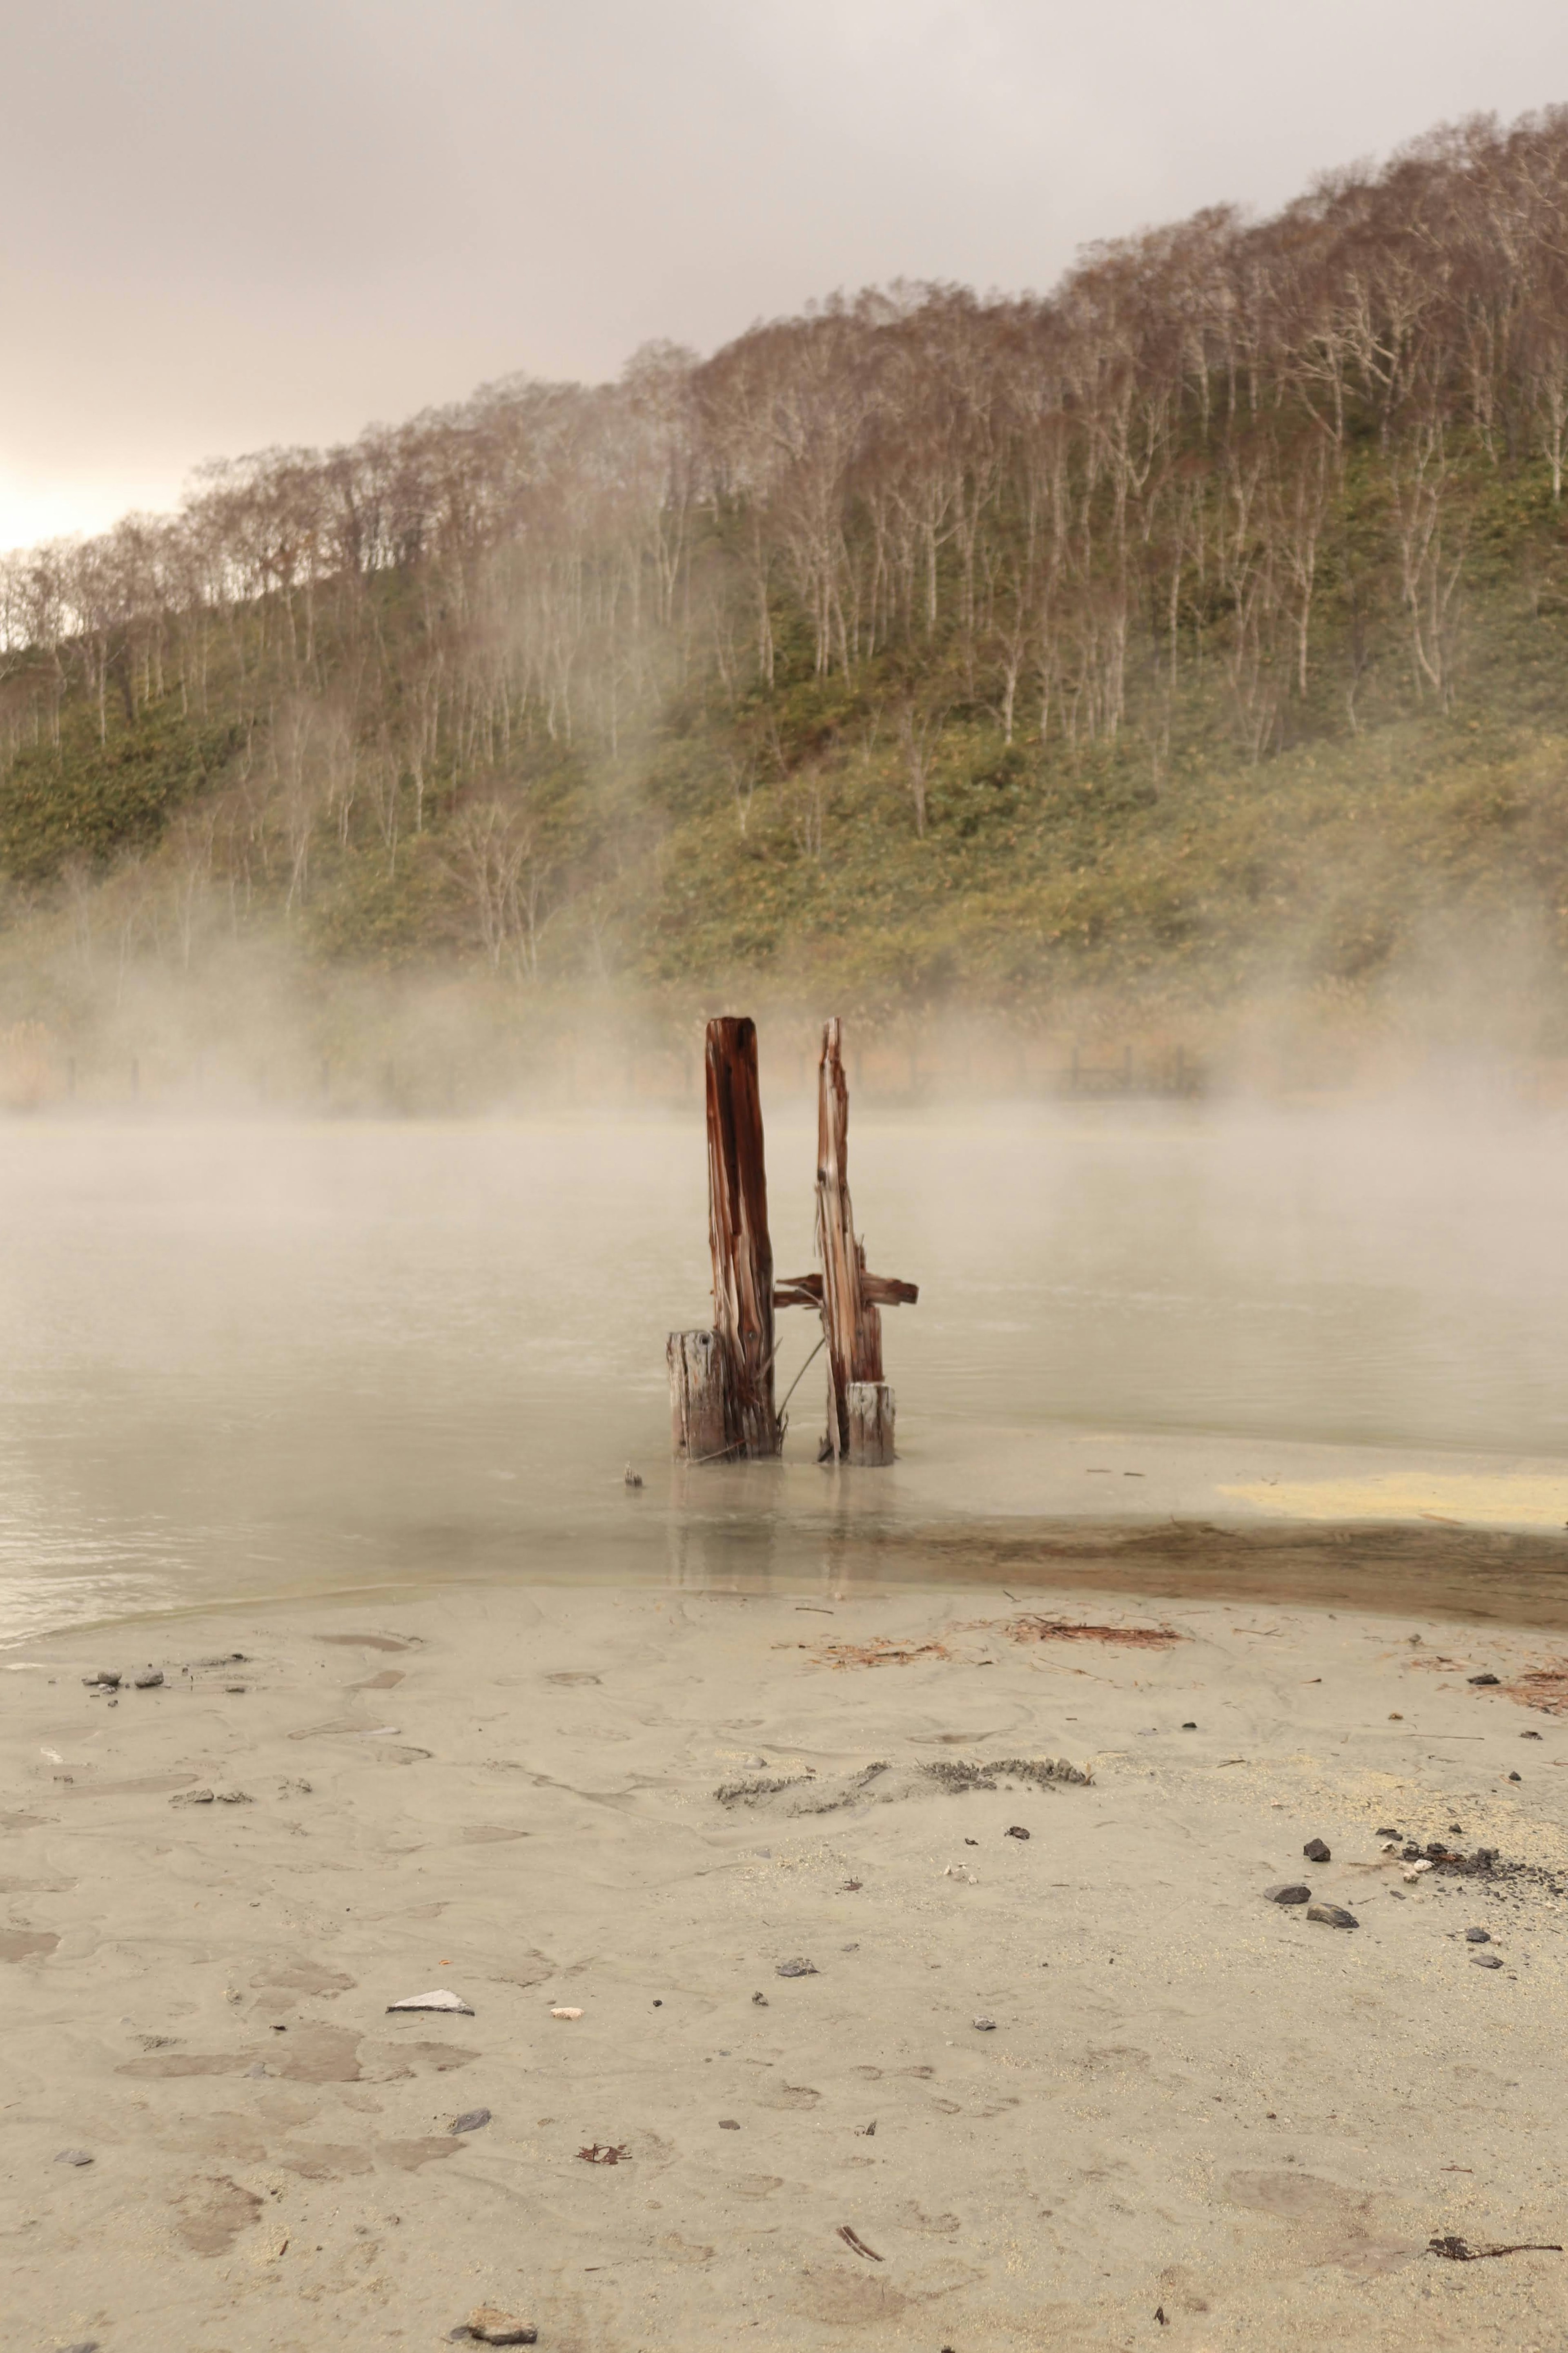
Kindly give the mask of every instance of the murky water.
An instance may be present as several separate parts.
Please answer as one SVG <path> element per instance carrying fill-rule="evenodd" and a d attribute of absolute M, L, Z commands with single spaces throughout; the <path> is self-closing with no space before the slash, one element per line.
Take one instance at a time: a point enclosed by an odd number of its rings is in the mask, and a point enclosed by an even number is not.
<path fill-rule="evenodd" d="M 217 1599 L 485 1575 L 738 1577 L 809 1571 L 847 1535 L 889 1547 L 973 1521 L 1204 1511 L 1226 1482 L 1382 1471 L 1404 1457 L 1534 1458 L 1537 1473 L 1568 1471 L 1568 1235 L 1560 1208 L 1568 1133 L 1559 1122 L 1500 1125 L 1496 1115 L 1005 1111 L 856 1123 L 850 1175 L 873 1268 L 921 1282 L 921 1305 L 889 1316 L 888 1370 L 899 1395 L 900 1463 L 856 1477 L 816 1468 L 820 1366 L 796 1392 L 784 1464 L 672 1476 L 662 1357 L 666 1330 L 708 1320 L 704 1170 L 697 1121 L 430 1125 L 9 1124 L 0 1134 L 0 1635 Z M 809 1267 L 813 1132 L 798 1112 L 771 1123 L 770 1178 L 778 1271 Z M 800 1313 L 784 1319 L 780 1388 L 788 1387 L 816 1334 Z"/>

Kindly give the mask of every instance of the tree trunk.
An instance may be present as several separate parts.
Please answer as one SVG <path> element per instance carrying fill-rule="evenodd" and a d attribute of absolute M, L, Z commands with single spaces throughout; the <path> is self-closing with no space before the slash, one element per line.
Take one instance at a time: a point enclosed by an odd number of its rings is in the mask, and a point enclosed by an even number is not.
<path fill-rule="evenodd" d="M 782 1442 L 774 1399 L 773 1286 L 754 1022 L 727 1016 L 708 1023 L 706 1050 L 710 1219 L 716 1337 L 724 1360 L 727 1440 L 730 1452 L 747 1457 L 776 1456 Z"/>
<path fill-rule="evenodd" d="M 822 1261 L 822 1314 L 828 1361 L 828 1410 L 825 1459 L 882 1461 L 892 1460 L 892 1396 L 886 1390 L 885 1412 L 872 1414 L 872 1428 L 885 1434 L 885 1452 L 858 1451 L 851 1420 L 850 1391 L 852 1385 L 882 1384 L 880 1315 L 867 1295 L 863 1249 L 855 1240 L 847 1177 L 847 1090 L 842 1063 L 840 1022 L 836 1018 L 825 1025 L 819 1075 L 819 1124 L 816 1195 L 816 1240 Z"/>

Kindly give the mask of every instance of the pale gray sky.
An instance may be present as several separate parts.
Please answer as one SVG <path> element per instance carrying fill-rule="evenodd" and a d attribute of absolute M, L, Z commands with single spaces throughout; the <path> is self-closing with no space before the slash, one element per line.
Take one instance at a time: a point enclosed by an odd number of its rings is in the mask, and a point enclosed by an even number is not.
<path fill-rule="evenodd" d="M 656 335 L 710 349 L 759 317 L 796 309 L 812 296 L 900 276 L 1044 290 L 1084 243 L 1228 198 L 1266 210 L 1294 194 L 1315 170 L 1388 150 L 1441 119 L 1568 100 L 1568 10 L 1560 0 L 56 0 L 6 12 L 0 259 L 0 546 L 107 522 L 129 505 L 167 506 L 203 456 L 344 438 L 511 371 L 602 378 Z"/>

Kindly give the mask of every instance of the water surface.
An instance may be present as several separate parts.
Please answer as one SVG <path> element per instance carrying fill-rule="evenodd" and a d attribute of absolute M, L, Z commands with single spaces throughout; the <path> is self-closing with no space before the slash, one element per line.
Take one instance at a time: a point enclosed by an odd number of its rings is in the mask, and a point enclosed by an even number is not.
<path fill-rule="evenodd" d="M 668 1467 L 664 1334 L 709 1316 L 702 1132 L 696 1118 L 450 1124 L 10 1122 L 0 1133 L 0 1634 L 216 1599 L 494 1575 L 719 1578 L 844 1573 L 845 1546 L 913 1564 L 967 1526 L 1080 1520 L 1267 1517 L 1268 1487 L 1442 1474 L 1505 1482 L 1527 1464 L 1548 1521 L 1568 1462 L 1568 1240 L 1560 1213 L 1564 1127 L 1484 1114 L 1011 1108 L 855 1122 L 850 1176 L 873 1267 L 921 1283 L 921 1304 L 888 1316 L 887 1364 L 899 1398 L 900 1463 L 885 1473 L 819 1470 L 820 1359 L 795 1393 L 784 1462 L 674 1476 Z M 813 1131 L 798 1109 L 771 1122 L 768 1157 L 778 1271 L 810 1266 Z M 791 1383 L 816 1334 L 799 1312 L 782 1319 L 781 1389 Z"/>

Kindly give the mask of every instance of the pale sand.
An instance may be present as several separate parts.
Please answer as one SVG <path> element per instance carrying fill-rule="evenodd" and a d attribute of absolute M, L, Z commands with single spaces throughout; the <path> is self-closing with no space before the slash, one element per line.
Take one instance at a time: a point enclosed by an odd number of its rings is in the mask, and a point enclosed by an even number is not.
<path fill-rule="evenodd" d="M 37 1643 L 0 1680 L 6 2353 L 98 2339 L 106 2353 L 302 2353 L 436 2345 L 482 2301 L 526 2315 L 555 2353 L 856 2346 L 984 2353 L 1015 2348 L 1560 2347 L 1568 2332 L 1568 2256 L 1536 2253 L 1460 2265 L 1426 2253 L 1428 2237 L 1566 2241 L 1563 1903 L 1535 1880 L 1405 1883 L 1373 1835 L 1382 1823 L 1565 1872 L 1568 1727 L 1464 1678 L 1550 1662 L 1551 1637 L 1249 1604 L 1031 1593 L 1030 1609 L 1183 1632 L 1167 1651 L 1008 1639 L 1015 1605 L 993 1588 L 836 1601 L 554 1588 L 224 1614 Z M 719 1784 L 815 1770 L 819 1785 L 885 1759 L 895 1769 L 839 1811 L 725 1809 Z M 1093 1783 L 948 1795 L 911 1766 L 1045 1755 L 1091 1767 Z M 1295 1875 L 1362 1921 L 1345 1932 L 1270 1905 L 1263 1888 Z M 904 1663 L 834 1667 L 822 1645 L 880 1638 L 944 1646 Z M 147 1661 L 169 1682 L 107 1706 L 79 1677 Z M 390 2018 L 386 2004 L 444 1984 L 473 2004 L 473 2018 Z M 247 1791 L 250 1805 L 174 1806 L 195 1786 Z M 482 2105 L 494 2120 L 454 2139 L 450 2119 Z M 578 2160 L 592 2143 L 626 2147 L 614 2168 Z"/>

